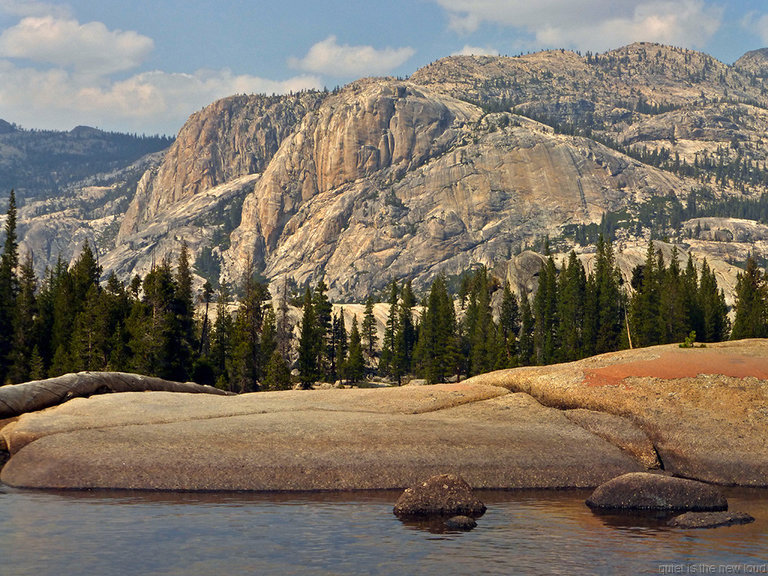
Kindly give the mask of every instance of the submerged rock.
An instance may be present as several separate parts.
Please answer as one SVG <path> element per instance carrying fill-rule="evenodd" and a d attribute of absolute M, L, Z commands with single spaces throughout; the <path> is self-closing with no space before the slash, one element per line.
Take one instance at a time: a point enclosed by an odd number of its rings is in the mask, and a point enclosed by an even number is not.
<path fill-rule="evenodd" d="M 727 510 L 727 500 L 716 488 L 702 482 L 641 472 L 622 475 L 599 486 L 586 501 L 587 506 L 594 509 L 657 510 L 713 511 Z"/>
<path fill-rule="evenodd" d="M 448 528 L 452 530 L 470 530 L 477 527 L 477 523 L 475 519 L 467 516 L 459 515 L 450 518 L 443 523 Z"/>
<path fill-rule="evenodd" d="M 461 516 L 479 517 L 486 511 L 486 507 L 480 500 L 475 497 L 469 484 L 459 476 L 450 473 L 431 477 L 426 481 L 405 490 L 398 500 L 393 511 L 395 515 L 401 518 L 409 518 L 442 516 L 446 517 Z"/>
<path fill-rule="evenodd" d="M 746 513 L 740 512 L 731 512 L 723 511 L 721 512 L 687 512 L 671 519 L 668 523 L 669 526 L 681 528 L 712 528 L 750 523 L 755 521 L 755 518 Z"/>

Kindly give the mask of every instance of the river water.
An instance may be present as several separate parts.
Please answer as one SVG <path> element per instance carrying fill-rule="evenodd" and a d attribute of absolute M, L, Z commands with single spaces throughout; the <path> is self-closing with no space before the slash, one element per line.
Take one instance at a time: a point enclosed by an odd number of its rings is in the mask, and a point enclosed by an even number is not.
<path fill-rule="evenodd" d="M 731 510 L 750 512 L 757 520 L 754 524 L 707 530 L 671 530 L 655 518 L 596 516 L 583 503 L 589 491 L 479 493 L 489 509 L 471 533 L 441 533 L 426 526 L 403 524 L 391 514 L 397 493 L 351 493 L 332 495 L 282 495 L 107 492 L 54 492 L 20 491 L 0 486 L 0 575 L 9 576 L 121 575 L 315 574 L 322 575 L 397 574 L 768 574 L 768 491 L 727 491 Z"/>

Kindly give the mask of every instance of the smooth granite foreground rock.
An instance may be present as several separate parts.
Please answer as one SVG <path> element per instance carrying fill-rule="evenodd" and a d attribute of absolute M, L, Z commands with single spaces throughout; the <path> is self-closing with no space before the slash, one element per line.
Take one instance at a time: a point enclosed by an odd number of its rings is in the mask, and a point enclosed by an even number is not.
<path fill-rule="evenodd" d="M 720 512 L 687 512 L 671 519 L 668 523 L 669 526 L 681 528 L 713 528 L 752 523 L 756 519 L 747 513 L 739 512 L 734 512 L 722 511 Z"/>
<path fill-rule="evenodd" d="M 431 477 L 427 480 L 405 490 L 400 496 L 393 509 L 394 514 L 400 518 L 417 518 L 466 516 L 475 518 L 483 515 L 486 510 L 486 505 L 474 495 L 471 486 L 462 478 L 452 474 L 443 474 Z"/>
<path fill-rule="evenodd" d="M 527 392 L 544 405 L 568 410 L 581 409 L 620 417 L 642 431 L 652 444 L 663 468 L 669 474 L 716 484 L 761 487 L 768 487 L 768 390 L 768 339 L 751 339 L 710 344 L 705 348 L 682 349 L 675 344 L 609 353 L 566 364 L 508 369 L 472 378 L 467 382 L 501 386 L 516 392 Z M 623 434 L 628 444 L 617 435 L 619 428 L 613 425 L 607 429 L 623 446 L 634 451 L 644 445 Z M 587 428 L 608 438 L 600 417 L 592 423 L 582 420 Z"/>
<path fill-rule="evenodd" d="M 54 488 L 112 488 L 182 490 L 319 490 L 402 489 L 447 470 L 463 476 L 474 488 L 542 488 L 593 487 L 624 472 L 642 470 L 641 466 L 623 451 L 571 422 L 560 411 L 544 407 L 526 394 L 512 394 L 499 387 L 460 383 L 419 387 L 270 392 L 227 397 L 156 392 L 115 394 L 74 400 L 43 412 L 25 415 L 2 431 L 12 456 L 0 475 L 2 482 L 19 487 Z"/>
<path fill-rule="evenodd" d="M 716 511 L 727 510 L 728 504 L 726 499 L 717 488 L 697 481 L 646 473 L 630 473 L 613 479 L 598 487 L 585 502 L 590 508 L 601 510 L 649 510 Z"/>

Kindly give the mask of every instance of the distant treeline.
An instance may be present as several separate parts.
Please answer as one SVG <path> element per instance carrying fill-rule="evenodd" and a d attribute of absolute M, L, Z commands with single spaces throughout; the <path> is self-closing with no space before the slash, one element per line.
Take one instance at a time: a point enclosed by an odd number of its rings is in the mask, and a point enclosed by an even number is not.
<path fill-rule="evenodd" d="M 102 283 L 102 271 L 88 242 L 70 267 L 60 261 L 40 279 L 36 278 L 30 255 L 19 263 L 16 233 L 16 204 L 11 193 L 0 270 L 0 382 L 14 383 L 83 370 L 131 371 L 181 381 L 192 380 L 239 392 L 280 389 L 299 383 L 308 388 L 317 380 L 356 382 L 376 373 L 397 382 L 412 374 L 433 383 L 507 367 L 567 361 L 622 348 L 672 342 L 717 341 L 725 338 L 768 337 L 768 280 L 751 259 L 737 283 L 735 318 L 731 331 L 724 297 L 706 260 L 698 270 L 690 258 L 683 269 L 674 251 L 669 264 L 650 242 L 645 263 L 632 271 L 631 288 L 622 282 L 610 242 L 598 237 L 593 271 L 589 274 L 573 252 L 559 271 L 551 254 L 540 271 L 538 288 L 531 298 L 524 292 L 519 296 L 492 276 L 484 266 L 469 270 L 461 277 L 457 294 L 450 294 L 445 277 L 439 275 L 419 302 L 408 281 L 391 283 L 387 303 L 390 309 L 382 341 L 379 345 L 372 298 L 367 298 L 364 316 L 345 323 L 343 311 L 335 315 L 322 281 L 299 296 L 302 315 L 295 344 L 288 312 L 289 293 L 273 298 L 266 284 L 248 273 L 233 314 L 227 285 L 214 289 L 207 282 L 198 301 L 193 292 L 188 250 L 183 246 L 174 267 L 167 259 L 127 284 L 111 275 Z M 216 306 L 215 322 L 209 319 L 210 305 Z M 196 299 L 204 311 L 196 315 Z"/>
<path fill-rule="evenodd" d="M 99 174 L 105 174 L 127 166 L 148 154 L 166 149 L 173 143 L 173 138 L 165 136 L 152 136 L 106 132 L 81 126 L 69 132 L 27 130 L 15 129 L 0 133 L 0 143 L 19 152 L 0 159 L 0 183 L 9 188 L 14 188 L 25 197 L 54 195 L 69 185 Z"/>

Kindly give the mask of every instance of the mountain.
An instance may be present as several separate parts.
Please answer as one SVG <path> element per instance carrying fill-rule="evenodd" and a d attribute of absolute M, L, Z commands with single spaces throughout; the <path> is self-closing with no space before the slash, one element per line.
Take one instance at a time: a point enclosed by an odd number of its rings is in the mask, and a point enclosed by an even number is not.
<path fill-rule="evenodd" d="M 695 254 L 741 263 L 755 243 L 734 236 L 723 251 L 723 231 L 750 228 L 727 218 L 743 215 L 737 209 L 753 205 L 768 188 L 764 142 L 768 133 L 768 60 L 763 50 L 747 54 L 730 67 L 703 53 L 641 42 L 599 55 L 556 50 L 516 57 L 449 56 L 423 68 L 406 80 L 368 77 L 331 92 L 312 92 L 279 96 L 235 96 L 214 103 L 190 117 L 161 163 L 145 172 L 127 209 L 113 218 L 121 223 L 113 246 L 102 247 L 102 264 L 126 277 L 145 273 L 156 260 L 178 252 L 180 241 L 187 240 L 201 276 L 236 281 L 251 268 L 276 283 L 285 278 L 299 285 L 325 278 L 332 300 L 358 300 L 383 288 L 391 278 L 413 277 L 416 289 L 425 287 L 436 274 L 458 275 L 475 263 L 500 266 L 527 248 L 541 248 L 547 236 L 554 250 L 579 249 L 584 237 L 599 229 L 613 234 L 623 247 L 644 246 L 651 234 L 684 243 Z M 693 218 L 716 218 L 707 227 L 691 225 Z"/>

